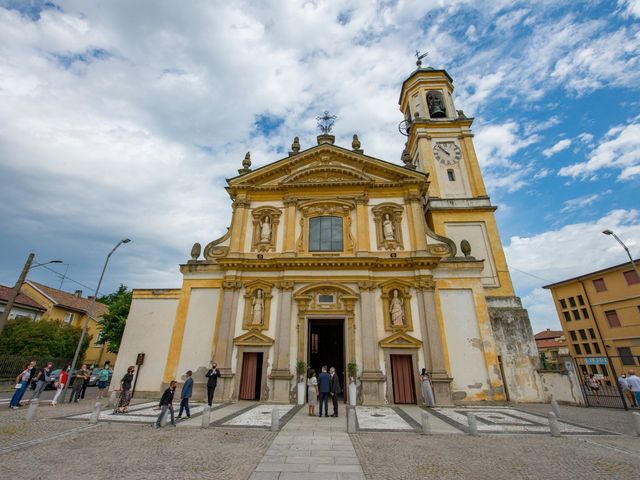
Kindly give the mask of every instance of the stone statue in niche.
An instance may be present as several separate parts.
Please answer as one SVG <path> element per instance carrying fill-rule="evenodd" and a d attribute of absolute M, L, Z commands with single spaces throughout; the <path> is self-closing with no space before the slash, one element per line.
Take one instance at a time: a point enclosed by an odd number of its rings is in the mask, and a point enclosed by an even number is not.
<path fill-rule="evenodd" d="M 393 289 L 393 296 L 390 301 L 390 305 L 389 307 L 391 322 L 393 326 L 404 326 L 404 309 L 403 298 L 399 297 L 399 293 L 397 289 Z"/>
<path fill-rule="evenodd" d="M 260 242 L 270 242 L 271 240 L 272 229 L 271 228 L 271 221 L 268 215 L 263 218 L 261 225 L 260 234 Z"/>
<path fill-rule="evenodd" d="M 252 305 L 252 310 L 251 325 L 262 325 L 264 318 L 264 304 L 263 291 L 260 289 L 258 289 L 255 294 L 253 298 Z"/>
<path fill-rule="evenodd" d="M 384 240 L 396 240 L 395 233 L 395 229 L 388 213 L 385 213 L 382 224 L 383 232 L 383 236 Z"/>
<path fill-rule="evenodd" d="M 432 91 L 427 94 L 427 102 L 431 118 L 439 118 L 446 117 L 446 111 L 442 95 L 438 92 Z"/>

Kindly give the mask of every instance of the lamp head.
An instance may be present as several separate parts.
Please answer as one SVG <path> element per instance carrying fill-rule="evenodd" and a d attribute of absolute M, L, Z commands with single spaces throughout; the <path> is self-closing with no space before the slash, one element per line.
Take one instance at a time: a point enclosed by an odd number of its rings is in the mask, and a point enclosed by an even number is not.
<path fill-rule="evenodd" d="M 120 241 L 123 243 L 129 243 L 131 240 L 128 238 L 126 238 Z"/>
<path fill-rule="evenodd" d="M 60 264 L 64 262 L 61 260 L 54 260 L 49 263 L 51 263 Z"/>
<path fill-rule="evenodd" d="M 614 232 L 608 229 L 605 230 L 603 230 L 602 233 L 606 235 L 612 235 L 613 233 Z"/>

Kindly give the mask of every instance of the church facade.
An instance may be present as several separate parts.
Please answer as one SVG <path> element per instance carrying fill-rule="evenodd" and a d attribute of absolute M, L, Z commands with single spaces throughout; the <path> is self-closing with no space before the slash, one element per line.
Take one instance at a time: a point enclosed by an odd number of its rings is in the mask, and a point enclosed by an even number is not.
<path fill-rule="evenodd" d="M 495 209 L 486 192 L 473 144 L 472 123 L 453 103 L 453 83 L 446 71 L 419 67 L 403 82 L 399 104 L 403 115 L 402 132 L 408 136 L 401 165 L 366 156 L 356 135 L 350 148 L 339 147 L 327 126 L 314 146 L 303 150 L 296 138 L 287 157 L 252 171 L 248 153 L 237 176 L 228 180 L 227 190 L 233 202 L 232 222 L 225 236 L 192 248 L 191 260 L 180 266 L 184 281 L 180 289 L 136 289 L 115 369 L 117 379 L 141 352 L 146 356 L 138 371 L 137 390 L 154 395 L 173 379 L 183 381 L 185 371 L 193 369 L 197 396 L 204 395 L 205 372 L 213 360 L 221 371 L 215 401 L 251 400 L 296 402 L 296 381 L 311 368 L 319 372 L 322 365 L 334 366 L 345 388 L 351 376 L 356 382 L 358 404 L 422 403 L 419 372 L 424 367 L 431 375 L 437 405 L 487 401 L 534 401 L 541 398 L 536 376 L 537 352 L 527 314 L 514 292 L 494 216 Z"/>

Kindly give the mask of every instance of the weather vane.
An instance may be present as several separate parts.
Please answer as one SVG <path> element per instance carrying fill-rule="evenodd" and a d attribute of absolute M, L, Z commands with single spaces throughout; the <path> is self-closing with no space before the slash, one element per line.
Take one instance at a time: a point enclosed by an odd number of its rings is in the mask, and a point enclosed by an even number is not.
<path fill-rule="evenodd" d="M 428 52 L 421 54 L 417 49 L 415 55 L 417 59 L 416 64 L 417 65 L 419 69 L 420 68 L 422 64 L 422 59 L 428 56 Z"/>
<path fill-rule="evenodd" d="M 324 115 L 316 117 L 317 122 L 318 120 L 318 125 L 317 125 L 319 129 L 322 134 L 327 134 L 331 133 L 332 128 L 337 117 L 334 115 L 330 115 L 328 111 L 324 111 Z"/>

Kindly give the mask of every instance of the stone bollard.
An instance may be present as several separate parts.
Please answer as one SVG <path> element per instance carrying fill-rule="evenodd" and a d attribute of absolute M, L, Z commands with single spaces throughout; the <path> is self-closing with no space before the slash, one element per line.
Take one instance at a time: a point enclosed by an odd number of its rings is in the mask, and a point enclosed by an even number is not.
<path fill-rule="evenodd" d="M 467 415 L 468 419 L 469 435 L 474 436 L 478 436 L 478 428 L 477 421 L 475 415 L 476 414 L 470 413 Z"/>
<path fill-rule="evenodd" d="M 550 431 L 552 437 L 559 437 L 561 436 L 560 425 L 556 416 L 553 412 L 549 412 L 548 415 L 548 420 Z"/>
<path fill-rule="evenodd" d="M 118 392 L 114 390 L 114 391 L 111 392 L 108 403 L 108 406 L 115 407 L 116 402 L 117 400 Z"/>
<path fill-rule="evenodd" d="M 356 412 L 355 407 L 351 406 L 350 406 L 348 407 L 347 408 L 347 433 L 356 433 Z"/>
<path fill-rule="evenodd" d="M 635 431 L 638 436 L 640 436 L 640 413 L 636 412 L 634 412 L 632 413 L 633 417 L 633 420 Z"/>
<path fill-rule="evenodd" d="M 204 428 L 208 428 L 210 423 L 211 410 L 210 406 L 206 405 L 203 409 L 202 416 L 202 422 L 201 427 Z"/>
<path fill-rule="evenodd" d="M 31 422 L 29 421 L 33 421 L 36 418 L 39 405 L 39 399 L 37 398 L 35 399 L 34 399 L 30 402 L 26 416 L 26 421 Z"/>
<path fill-rule="evenodd" d="M 271 413 L 271 426 L 270 428 L 272 432 L 276 432 L 279 431 L 279 413 L 278 409 L 275 405 Z"/>
<path fill-rule="evenodd" d="M 167 423 L 167 419 L 169 412 L 167 408 L 162 416 L 160 420 L 160 425 L 161 427 L 165 427 Z"/>
<path fill-rule="evenodd" d="M 92 424 L 97 424 L 99 420 L 102 405 L 100 401 L 99 401 L 95 403 L 94 408 L 90 417 L 89 423 Z"/>
<path fill-rule="evenodd" d="M 428 413 L 423 411 L 422 413 L 421 411 L 421 417 L 422 435 L 431 435 L 431 427 Z"/>
<path fill-rule="evenodd" d="M 552 398 L 550 404 L 551 404 L 551 408 L 556 417 L 556 418 L 560 418 L 560 410 L 559 405 L 556 400 Z"/>

